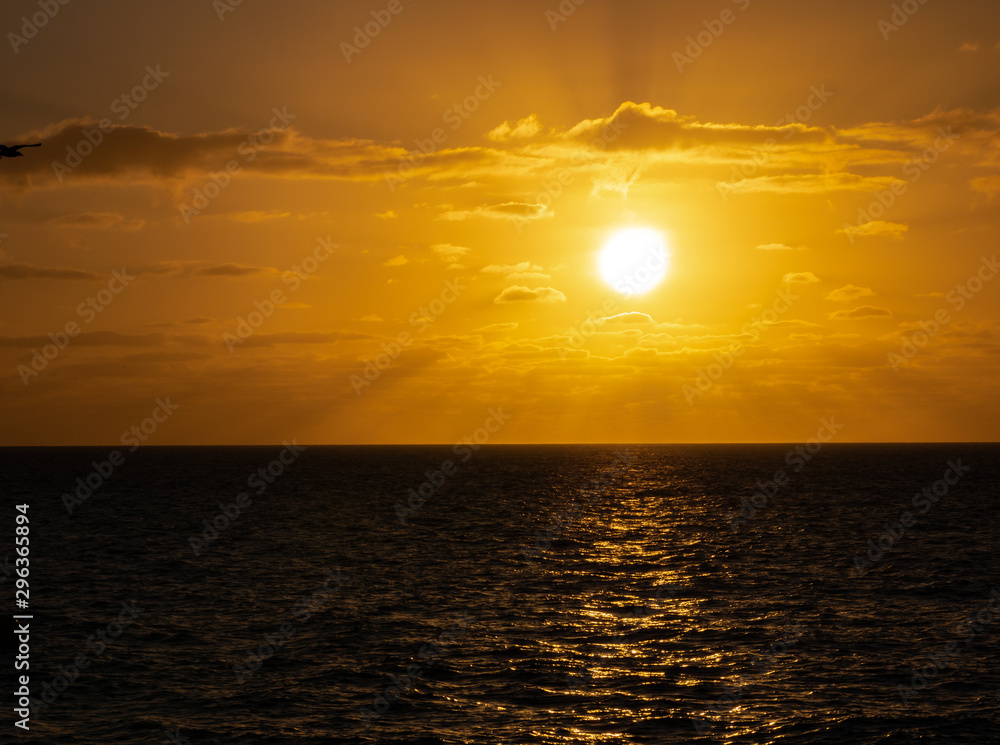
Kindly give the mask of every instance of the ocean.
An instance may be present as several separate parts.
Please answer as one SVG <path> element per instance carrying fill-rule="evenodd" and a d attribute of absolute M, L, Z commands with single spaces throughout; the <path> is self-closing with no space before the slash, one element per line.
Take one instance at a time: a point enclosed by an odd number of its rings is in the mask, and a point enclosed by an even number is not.
<path fill-rule="evenodd" d="M 463 743 L 793 743 L 797 744 L 1000 743 L 1000 446 L 984 444 L 868 445 L 863 444 L 304 447 L 292 443 L 263 447 L 9 448 L 1 450 L 5 611 L 14 608 L 15 505 L 30 504 L 30 608 L 12 612 L 30 615 L 30 731 L 18 729 L 8 703 L 3 740 L 59 744 L 228 743 L 295 745 L 308 742 L 449 745 Z M 18 648 L 6 635 L 3 670 L 6 681 Z"/>

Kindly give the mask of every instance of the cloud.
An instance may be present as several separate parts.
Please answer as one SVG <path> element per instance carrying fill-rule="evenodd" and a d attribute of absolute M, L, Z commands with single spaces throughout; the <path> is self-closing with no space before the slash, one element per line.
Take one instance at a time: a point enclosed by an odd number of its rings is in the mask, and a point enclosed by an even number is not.
<path fill-rule="evenodd" d="M 282 212 L 275 210 L 266 211 L 260 210 L 249 211 L 221 213 L 212 216 L 219 217 L 239 222 L 252 223 L 257 223 L 269 220 L 287 218 L 291 216 L 291 212 Z"/>
<path fill-rule="evenodd" d="M 140 275 L 150 275 L 186 279 L 198 277 L 236 278 L 253 276 L 259 274 L 281 274 L 276 268 L 231 263 L 211 264 L 200 262 L 187 262 L 165 261 L 128 268 L 128 273 L 134 273 Z"/>
<path fill-rule="evenodd" d="M 505 276 L 505 279 L 512 280 L 546 280 L 551 279 L 551 275 L 541 272 L 515 272 Z"/>
<path fill-rule="evenodd" d="M 211 355 L 205 353 L 187 352 L 161 351 L 159 352 L 147 352 L 126 354 L 115 358 L 122 363 L 139 364 L 152 363 L 168 363 L 198 361 L 211 359 Z"/>
<path fill-rule="evenodd" d="M 584 120 L 558 136 L 564 139 L 586 143 L 601 150 L 641 150 L 651 148 L 670 150 L 678 148 L 728 144 L 742 146 L 758 144 L 763 146 L 770 139 L 777 139 L 779 134 L 783 141 L 822 143 L 830 137 L 824 130 L 815 127 L 811 128 L 797 123 L 779 126 L 728 124 L 699 122 L 695 117 L 683 115 L 672 109 L 666 109 L 646 103 L 636 103 L 629 101 L 621 104 L 617 110 L 608 117 Z"/>
<path fill-rule="evenodd" d="M 265 270 L 260 267 L 243 265 L 232 263 L 223 263 L 225 264 L 210 265 L 195 267 L 191 269 L 191 276 L 224 277 L 241 277 L 259 273 Z"/>
<path fill-rule="evenodd" d="M 529 262 L 521 262 L 516 265 L 490 265 L 483 268 L 480 272 L 487 273 L 502 274 L 507 279 L 550 279 L 549 275 L 544 273 L 544 268 L 540 266 L 534 265 Z"/>
<path fill-rule="evenodd" d="M 893 316 L 892 311 L 888 309 L 869 306 L 864 306 L 849 310 L 840 310 L 830 314 L 830 318 L 841 320 L 856 320 L 870 318 L 890 318 Z"/>
<path fill-rule="evenodd" d="M 369 322 L 374 323 L 383 321 L 382 317 L 374 314 L 370 314 L 362 317 L 356 320 L 363 322 Z"/>
<path fill-rule="evenodd" d="M 185 325 L 202 325 L 212 323 L 214 319 L 204 316 L 198 316 L 196 317 L 188 318 L 181 321 L 151 322 L 142 325 L 153 328 L 173 328 Z"/>
<path fill-rule="evenodd" d="M 849 284 L 845 286 L 831 291 L 826 297 L 827 300 L 839 302 L 849 302 L 857 300 L 864 297 L 872 296 L 875 294 L 870 288 L 857 286 Z"/>
<path fill-rule="evenodd" d="M 157 346 L 173 339 L 190 341 L 192 337 L 171 337 L 161 332 L 145 334 L 125 334 L 113 331 L 97 331 L 93 332 L 83 332 L 74 337 L 73 346 Z M 51 339 L 46 336 L 0 336 L 0 347 L 24 348 L 29 349 L 51 343 Z"/>
<path fill-rule="evenodd" d="M 994 174 L 975 178 L 970 180 L 969 185 L 972 190 L 986 195 L 988 200 L 992 200 L 1000 190 L 1000 175 Z"/>
<path fill-rule="evenodd" d="M 638 179 L 642 170 L 641 165 L 630 160 L 616 162 L 610 162 L 601 173 L 593 178 L 593 186 L 591 192 L 591 197 L 599 197 L 605 192 L 618 193 L 624 200 L 632 186 Z"/>
<path fill-rule="evenodd" d="M 358 139 L 318 140 L 302 135 L 290 127 L 270 130 L 272 140 L 265 146 L 259 138 L 260 132 L 230 130 L 189 135 L 180 135 L 144 126 L 106 125 L 101 144 L 74 166 L 57 174 L 49 158 L 24 158 L 0 171 L 0 179 L 27 188 L 63 184 L 71 186 L 88 181 L 121 182 L 162 182 L 166 180 L 209 179 L 212 172 L 224 171 L 234 158 L 240 167 L 239 179 L 249 175 L 277 177 L 324 178 L 351 181 L 378 180 L 395 171 L 408 151 L 398 145 Z M 85 134 L 101 127 L 94 119 L 71 119 L 25 134 L 40 140 L 53 153 L 64 154 L 86 140 Z M 427 171 L 468 161 L 473 153 L 457 151 L 439 151 L 424 164 Z"/>
<path fill-rule="evenodd" d="M 733 193 L 817 194 L 844 191 L 877 191 L 891 188 L 896 183 L 907 183 L 891 177 L 864 177 L 854 173 L 842 173 L 794 174 L 784 174 L 745 179 L 732 182 L 719 182 L 716 187 L 721 191 Z"/>
<path fill-rule="evenodd" d="M 340 341 L 367 340 L 377 338 L 369 334 L 363 333 L 332 331 L 312 332 L 298 331 L 285 331 L 287 332 L 257 333 L 241 342 L 243 347 L 273 347 L 278 345 L 317 344 L 327 344 Z"/>
<path fill-rule="evenodd" d="M 242 171 L 232 178 L 330 179 L 359 182 L 398 178 L 400 163 L 411 157 L 419 163 L 405 179 L 435 186 L 446 180 L 489 186 L 498 179 L 530 178 L 535 185 L 546 175 L 568 169 L 568 175 L 591 180 L 596 195 L 608 189 L 625 195 L 640 175 L 649 182 L 676 184 L 679 170 L 716 180 L 729 165 L 744 164 L 749 154 L 763 158 L 757 178 L 719 183 L 722 192 L 807 194 L 883 190 L 899 182 L 896 167 L 881 176 L 860 176 L 855 168 L 902 166 L 934 142 L 939 128 L 951 128 L 962 139 L 950 150 L 950 157 L 965 155 L 978 161 L 994 150 L 1000 113 L 938 110 L 918 119 L 877 123 L 839 130 L 796 123 L 777 125 L 701 121 L 673 110 L 627 100 L 608 116 L 582 120 L 568 127 L 543 128 L 533 116 L 495 128 L 481 146 L 446 147 L 428 155 L 396 143 L 356 139 L 313 139 L 293 129 L 271 130 L 272 140 L 263 147 L 250 131 L 229 130 L 184 136 L 141 126 L 114 125 L 105 132 L 101 145 L 61 179 L 69 188 L 91 180 L 126 186 L 134 182 L 153 183 L 170 192 L 178 203 L 193 199 L 195 187 L 200 187 L 236 157 Z M 553 215 L 550 209 L 515 198 L 505 203 L 448 211 L 440 219 L 539 219 Z M 27 189 L 59 185 L 48 158 L 18 158 L 0 170 L 0 180 Z M 55 153 L 64 153 L 85 139 L 83 132 L 99 126 L 93 119 L 67 120 L 21 136 L 39 139 Z M 378 215 L 387 219 L 396 214 L 391 209 Z M 247 145 L 252 145 L 253 159 L 247 159 Z"/>
<path fill-rule="evenodd" d="M 393 210 L 389 210 L 382 213 L 376 213 L 375 217 L 383 219 L 395 219 L 399 216 Z"/>
<path fill-rule="evenodd" d="M 233 131 L 180 136 L 141 126 L 113 126 L 105 131 L 100 145 L 73 167 L 71 173 L 61 174 L 63 181 L 70 184 L 85 179 L 108 179 L 122 176 L 159 178 L 180 176 L 187 170 L 207 171 L 223 167 L 250 134 Z M 86 140 L 85 132 L 92 132 L 99 124 L 91 119 L 75 119 L 57 123 L 36 134 L 53 153 L 66 154 L 67 148 L 75 149 L 78 143 Z M 54 180 L 56 176 L 48 159 L 29 159 L 17 172 L 9 174 L 8 178 L 25 182 L 28 174 L 35 180 Z M 290 132 L 275 132 L 273 146 L 278 148 L 290 138 Z"/>
<path fill-rule="evenodd" d="M 638 325 L 651 325 L 655 323 L 651 316 L 647 314 L 639 312 L 626 312 L 598 319 L 597 322 L 602 325 L 627 325 L 631 326 Z"/>
<path fill-rule="evenodd" d="M 497 304 L 516 302 L 566 302 L 566 296 L 561 292 L 550 287 L 542 287 L 534 289 L 530 289 L 522 286 L 512 286 L 504 289 L 493 301 Z"/>
<path fill-rule="evenodd" d="M 533 114 L 520 120 L 513 125 L 506 121 L 487 133 L 487 137 L 492 140 L 502 142 L 511 140 L 531 138 L 535 136 L 542 130 L 536 114 Z"/>
<path fill-rule="evenodd" d="M 532 203 L 514 202 L 508 202 L 495 205 L 484 205 L 471 210 L 448 211 L 441 215 L 439 219 L 451 221 L 456 221 L 479 217 L 494 219 L 523 220 L 539 219 L 553 215 L 545 205 Z"/>
<path fill-rule="evenodd" d="M 107 275 L 91 271 L 65 267 L 43 267 L 20 263 L 0 265 L 0 279 L 19 280 L 32 279 L 83 280 L 106 279 Z"/>
<path fill-rule="evenodd" d="M 846 235 L 849 237 L 878 237 L 885 236 L 897 240 L 902 240 L 909 228 L 908 225 L 883 221 L 875 220 L 856 226 L 846 226 L 845 228 L 837 230 L 836 233 Z"/>
<path fill-rule="evenodd" d="M 502 177 L 540 177 L 563 168 L 592 179 L 597 193 L 609 189 L 625 193 L 642 168 L 645 178 L 659 178 L 661 183 L 676 183 L 678 168 L 702 167 L 702 174 L 715 179 L 728 164 L 744 164 L 749 154 L 763 156 L 760 177 L 718 184 L 726 192 L 823 193 L 834 191 L 884 189 L 901 182 L 891 176 L 861 177 L 853 167 L 903 165 L 934 142 L 938 129 L 951 127 L 962 138 L 950 153 L 980 159 L 993 149 L 999 114 L 937 110 L 930 115 L 910 120 L 876 123 L 840 130 L 795 123 L 776 125 L 703 121 L 646 103 L 626 101 L 608 116 L 582 120 L 567 128 L 543 128 L 533 116 L 495 128 L 481 146 L 446 147 L 428 155 L 396 143 L 356 139 L 313 139 L 293 129 L 271 130 L 271 141 L 265 147 L 248 131 L 229 130 L 184 136 L 141 126 L 113 125 L 105 132 L 100 146 L 61 179 L 66 186 L 96 180 L 114 183 L 141 181 L 164 185 L 180 201 L 194 197 L 181 186 L 201 186 L 235 157 L 242 170 L 235 178 L 261 177 L 371 181 L 399 176 L 399 165 L 412 155 L 418 162 L 406 180 L 433 183 L 455 178 L 465 185 Z M 0 171 L 0 180 L 30 188 L 58 185 L 49 159 L 20 157 Z M 89 119 L 73 119 L 22 136 L 39 139 L 55 154 L 75 148 L 98 123 Z M 536 204 L 530 214 L 512 214 L 501 205 L 486 205 L 477 209 L 452 211 L 444 219 L 479 217 L 538 219 L 552 214 Z M 253 159 L 247 159 L 247 146 L 252 145 Z M 395 212 L 378 213 L 387 219 Z"/>
<path fill-rule="evenodd" d="M 783 276 L 783 282 L 788 283 L 812 284 L 822 282 L 816 275 L 811 272 L 800 272 L 798 273 L 788 273 Z"/>
<path fill-rule="evenodd" d="M 465 247 L 448 244 L 436 244 L 431 246 L 431 250 L 443 260 L 454 264 L 465 256 L 471 253 L 471 249 Z"/>
<path fill-rule="evenodd" d="M 516 322 L 506 322 L 502 323 L 491 324 L 477 329 L 478 332 L 487 333 L 492 333 L 515 330 L 520 325 Z"/>
<path fill-rule="evenodd" d="M 131 232 L 140 230 L 145 224 L 145 220 L 139 219 L 128 220 L 121 214 L 110 212 L 84 212 L 75 214 L 70 214 L 51 219 L 48 223 L 61 227 L 88 229 L 119 230 Z"/>
<path fill-rule="evenodd" d="M 772 243 L 770 244 L 766 244 L 755 246 L 756 250 L 769 251 L 791 251 L 796 249 L 787 245 L 779 243 Z M 805 248 L 800 246 L 798 250 L 802 250 Z"/>
<path fill-rule="evenodd" d="M 969 53 L 978 51 L 980 47 L 980 43 L 976 41 L 977 42 L 966 42 L 961 45 L 958 49 L 959 52 Z"/>
<path fill-rule="evenodd" d="M 382 263 L 382 265 L 388 267 L 395 267 L 405 265 L 410 261 L 403 255 L 398 255 Z"/>

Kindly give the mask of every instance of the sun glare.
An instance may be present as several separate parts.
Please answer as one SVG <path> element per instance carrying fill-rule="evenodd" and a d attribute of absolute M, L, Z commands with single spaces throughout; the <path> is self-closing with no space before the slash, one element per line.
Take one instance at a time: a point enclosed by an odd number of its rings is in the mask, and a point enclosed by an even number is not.
<path fill-rule="evenodd" d="M 600 253 L 599 266 L 601 277 L 613 288 L 623 295 L 640 295 L 648 292 L 660 284 L 668 270 L 668 256 L 663 236 L 660 232 L 647 228 L 629 228 L 616 231 L 610 238 Z"/>

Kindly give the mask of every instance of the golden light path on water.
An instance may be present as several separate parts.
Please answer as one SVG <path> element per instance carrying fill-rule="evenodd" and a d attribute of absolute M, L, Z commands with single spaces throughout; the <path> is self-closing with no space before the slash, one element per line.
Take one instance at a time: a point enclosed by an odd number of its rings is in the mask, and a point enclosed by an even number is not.
<path fill-rule="evenodd" d="M 722 601 L 691 590 L 704 581 L 724 586 L 734 575 L 726 568 L 723 554 L 705 559 L 705 537 L 678 527 L 705 518 L 711 508 L 708 500 L 677 500 L 684 487 L 680 482 L 650 480 L 640 477 L 623 480 L 606 495 L 598 498 L 576 526 L 581 535 L 577 550 L 564 558 L 560 573 L 594 578 L 592 590 L 577 598 L 579 608 L 555 622 L 562 638 L 540 641 L 537 654 L 555 666 L 579 668 L 580 672 L 543 689 L 558 702 L 548 710 L 553 717 L 573 707 L 572 698 L 604 690 L 603 702 L 574 713 L 598 730 L 604 723 L 663 717 L 665 693 L 676 702 L 689 702 L 688 718 L 679 727 L 695 736 L 690 719 L 704 719 L 706 729 L 731 741 L 760 730 L 762 710 L 750 711 L 744 700 L 751 686 L 757 696 L 770 689 L 770 679 L 782 673 L 755 669 L 767 645 L 763 643 L 734 650 L 730 641 L 739 612 L 728 613 Z M 634 733 L 569 728 L 563 738 L 565 742 L 614 743 L 629 741 Z M 782 637 L 787 619 L 780 613 L 766 613 L 751 620 L 772 628 L 775 642 Z M 609 593 L 609 586 L 657 589 L 653 594 L 633 592 Z M 668 568 L 666 564 L 676 564 L 678 555 L 692 559 L 687 568 Z M 794 667 L 794 659 L 789 655 L 782 664 Z"/>

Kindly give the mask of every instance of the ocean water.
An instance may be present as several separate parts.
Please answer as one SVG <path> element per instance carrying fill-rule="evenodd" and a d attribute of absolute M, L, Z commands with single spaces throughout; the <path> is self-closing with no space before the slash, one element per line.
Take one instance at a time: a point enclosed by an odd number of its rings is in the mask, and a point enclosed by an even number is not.
<path fill-rule="evenodd" d="M 469 743 L 1000 743 L 1000 446 L 976 444 L 914 445 L 825 445 L 812 452 L 789 445 L 723 446 L 491 446 L 454 452 L 452 447 L 142 448 L 107 466 L 111 448 L 2 449 L 4 532 L 0 554 L 13 563 L 14 504 L 30 503 L 32 730 L 17 730 L 8 704 L 2 741 L 58 743 L 371 743 L 427 745 Z M 6 612 L 13 607 L 13 578 L 0 573 Z M 2 673 L 10 681 L 12 647 L 7 634 Z"/>

